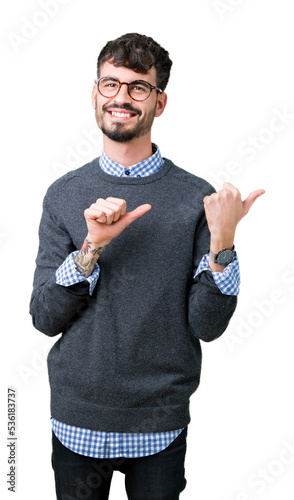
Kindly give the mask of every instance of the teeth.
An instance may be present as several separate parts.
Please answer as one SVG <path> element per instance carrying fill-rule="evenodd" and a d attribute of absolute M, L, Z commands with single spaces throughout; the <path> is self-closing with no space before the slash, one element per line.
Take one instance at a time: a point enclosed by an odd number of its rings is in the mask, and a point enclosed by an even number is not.
<path fill-rule="evenodd" d="M 130 117 L 130 113 L 126 113 L 112 112 L 112 114 L 111 112 L 112 116 L 120 117 L 124 117 L 128 118 Z"/>

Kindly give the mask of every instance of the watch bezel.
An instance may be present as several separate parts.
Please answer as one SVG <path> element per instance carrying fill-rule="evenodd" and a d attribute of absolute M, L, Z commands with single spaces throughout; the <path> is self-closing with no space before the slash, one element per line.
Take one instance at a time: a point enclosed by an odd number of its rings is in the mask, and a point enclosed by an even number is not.
<path fill-rule="evenodd" d="M 222 265 L 227 265 L 233 260 L 235 253 L 235 247 L 234 245 L 232 249 L 225 248 L 221 250 L 216 254 L 214 254 L 210 249 L 209 251 L 209 255 L 212 261 L 217 264 Z M 224 252 L 226 252 L 226 255 L 229 251 L 231 253 L 227 256 L 229 257 L 230 255 L 230 259 L 227 258 L 223 261 L 221 261 L 221 257 Z"/>

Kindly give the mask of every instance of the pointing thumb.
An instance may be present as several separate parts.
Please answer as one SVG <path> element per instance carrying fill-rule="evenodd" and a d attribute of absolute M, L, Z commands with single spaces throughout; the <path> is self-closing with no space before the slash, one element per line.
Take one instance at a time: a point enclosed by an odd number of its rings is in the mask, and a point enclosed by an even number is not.
<path fill-rule="evenodd" d="M 260 189 L 251 193 L 243 202 L 244 217 L 247 213 L 248 213 L 253 204 L 256 200 L 259 197 L 266 192 L 265 191 L 264 189 Z"/>
<path fill-rule="evenodd" d="M 127 213 L 120 218 L 120 221 L 124 220 L 125 227 L 126 227 L 143 215 L 151 209 L 151 205 L 149 204 L 143 204 L 138 207 L 132 211 Z"/>

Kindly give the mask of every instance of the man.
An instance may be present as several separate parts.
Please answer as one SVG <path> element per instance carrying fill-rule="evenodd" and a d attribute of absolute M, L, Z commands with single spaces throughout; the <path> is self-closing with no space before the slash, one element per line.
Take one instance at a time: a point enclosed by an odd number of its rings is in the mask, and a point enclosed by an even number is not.
<path fill-rule="evenodd" d="M 49 336 L 62 335 L 52 348 L 48 357 L 51 398 L 53 452 L 52 457 L 58 499 L 108 499 L 113 470 L 119 470 L 125 474 L 126 492 L 130 500 L 176 500 L 185 486 L 184 466 L 190 395 L 198 388 L 201 368 L 201 341 L 212 341 L 224 332 L 235 309 L 239 287 L 238 259 L 234 247 L 234 236 L 237 225 L 263 190 L 254 191 L 243 203 L 238 190 L 227 182 L 218 194 L 207 182 L 176 166 L 169 160 L 161 157 L 159 148 L 150 142 L 153 119 L 163 113 L 167 100 L 165 91 L 172 63 L 167 52 L 150 37 L 132 33 L 107 43 L 98 57 L 98 77 L 92 90 L 92 101 L 98 126 L 103 131 L 103 151 L 100 157 L 57 180 L 47 191 L 40 228 L 40 242 L 31 303 L 31 312 L 35 327 Z"/>

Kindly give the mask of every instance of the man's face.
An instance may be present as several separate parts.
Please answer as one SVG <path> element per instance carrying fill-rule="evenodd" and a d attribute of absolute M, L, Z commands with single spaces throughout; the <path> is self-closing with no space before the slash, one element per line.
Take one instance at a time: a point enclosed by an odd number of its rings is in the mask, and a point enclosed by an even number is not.
<path fill-rule="evenodd" d="M 136 101 L 131 98 L 128 93 L 127 86 L 123 85 L 117 95 L 111 98 L 102 96 L 98 91 L 96 83 L 92 95 L 92 102 L 95 109 L 96 120 L 99 127 L 106 136 L 111 139 L 118 142 L 128 142 L 150 133 L 154 117 L 159 116 L 163 112 L 166 102 L 166 93 L 158 94 L 156 90 L 152 90 L 151 94 L 147 100 L 143 101 Z M 101 66 L 100 77 L 110 77 L 118 79 L 121 82 L 130 82 L 136 80 L 144 80 L 156 87 L 156 71 L 154 66 L 145 74 L 139 74 L 128 68 L 122 67 L 116 67 L 107 61 Z"/>

